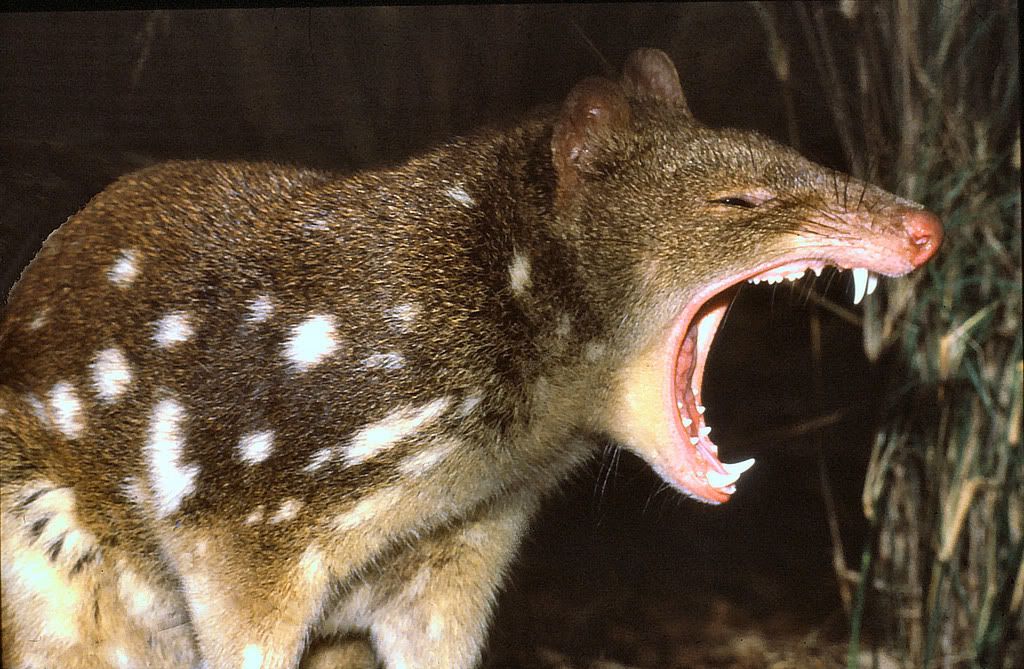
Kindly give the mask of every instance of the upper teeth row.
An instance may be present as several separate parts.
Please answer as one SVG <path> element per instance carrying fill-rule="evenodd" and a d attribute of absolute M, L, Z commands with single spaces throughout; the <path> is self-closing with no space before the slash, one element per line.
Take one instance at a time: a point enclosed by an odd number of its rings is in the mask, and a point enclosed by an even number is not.
<path fill-rule="evenodd" d="M 754 284 L 764 282 L 771 284 L 780 283 L 785 280 L 794 281 L 801 279 L 807 270 L 802 270 L 783 274 L 763 274 L 753 278 L 748 279 L 748 283 Z M 811 269 L 817 277 L 821 275 L 822 268 L 816 267 Z"/>
<path fill-rule="evenodd" d="M 877 287 L 878 277 L 864 268 L 854 268 L 852 272 L 854 284 L 854 293 L 853 304 L 859 304 L 865 295 L 873 293 Z M 754 284 L 764 282 L 771 284 L 781 283 L 783 281 L 795 281 L 802 278 L 805 271 L 782 274 L 768 274 L 748 279 L 748 283 Z M 816 276 L 821 276 L 821 267 L 812 268 Z"/>

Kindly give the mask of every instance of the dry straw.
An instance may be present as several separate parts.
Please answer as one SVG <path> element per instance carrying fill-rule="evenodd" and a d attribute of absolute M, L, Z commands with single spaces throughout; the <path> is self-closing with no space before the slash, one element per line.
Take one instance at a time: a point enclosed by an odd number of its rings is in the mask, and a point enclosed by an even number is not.
<path fill-rule="evenodd" d="M 887 3 L 800 4 L 795 11 L 853 172 L 926 204 L 943 219 L 948 235 L 936 260 L 907 280 L 888 283 L 888 294 L 865 305 L 864 348 L 871 359 L 901 361 L 886 394 L 886 416 L 877 433 L 863 495 L 863 509 L 872 529 L 854 583 L 848 665 L 998 669 L 1024 666 L 1024 456 L 1021 444 L 1022 360 L 1020 105 L 1017 3 L 899 0 Z M 760 6 L 774 61 L 784 56 L 775 6 Z M 862 637 L 871 628 L 872 650 L 864 651 Z"/>

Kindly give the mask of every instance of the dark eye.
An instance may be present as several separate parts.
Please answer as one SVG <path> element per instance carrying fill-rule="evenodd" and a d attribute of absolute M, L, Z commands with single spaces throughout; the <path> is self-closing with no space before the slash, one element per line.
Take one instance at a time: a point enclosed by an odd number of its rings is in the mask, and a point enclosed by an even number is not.
<path fill-rule="evenodd" d="M 714 203 L 743 208 L 752 209 L 757 207 L 757 203 L 751 201 L 745 198 L 736 196 L 720 198 L 711 201 Z"/>

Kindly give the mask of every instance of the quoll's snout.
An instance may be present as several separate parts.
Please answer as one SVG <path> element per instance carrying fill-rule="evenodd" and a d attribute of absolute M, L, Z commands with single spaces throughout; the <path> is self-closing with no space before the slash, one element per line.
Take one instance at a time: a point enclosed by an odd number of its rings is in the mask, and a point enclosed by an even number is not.
<path fill-rule="evenodd" d="M 914 267 L 920 267 L 933 257 L 940 247 L 943 239 L 943 228 L 939 219 L 929 211 L 923 210 L 914 210 L 902 215 L 902 221 L 911 245 L 910 261 Z"/>

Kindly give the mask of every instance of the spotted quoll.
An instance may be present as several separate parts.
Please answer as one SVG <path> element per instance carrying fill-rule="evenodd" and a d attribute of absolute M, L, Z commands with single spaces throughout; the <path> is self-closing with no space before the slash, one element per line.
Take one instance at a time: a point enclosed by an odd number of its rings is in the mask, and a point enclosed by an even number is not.
<path fill-rule="evenodd" d="M 659 50 L 639 50 L 628 59 L 621 79 L 586 78 L 570 92 L 560 110 L 539 114 L 514 127 L 456 140 L 396 168 L 347 176 L 271 164 L 172 162 L 129 174 L 107 187 L 49 238 L 11 292 L 0 327 L 0 405 L 3 665 L 6 669 L 147 668 L 273 669 L 376 661 L 389 668 L 463 668 L 479 662 L 495 594 L 541 497 L 609 438 L 636 453 L 681 493 L 709 503 L 725 503 L 752 462 L 722 463 L 703 419 L 701 384 L 709 346 L 738 283 L 794 279 L 828 265 L 853 270 L 857 300 L 874 287 L 877 274 L 899 276 L 925 263 L 941 243 L 941 224 L 920 206 L 818 165 L 755 133 L 707 128 L 692 118 L 671 61 Z"/>

